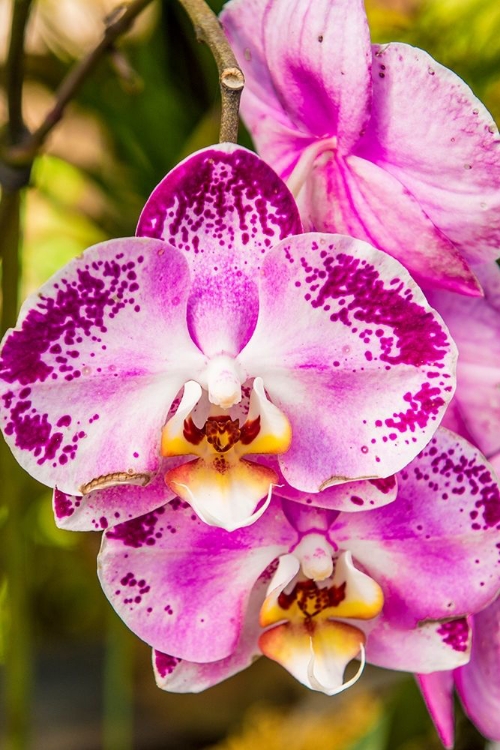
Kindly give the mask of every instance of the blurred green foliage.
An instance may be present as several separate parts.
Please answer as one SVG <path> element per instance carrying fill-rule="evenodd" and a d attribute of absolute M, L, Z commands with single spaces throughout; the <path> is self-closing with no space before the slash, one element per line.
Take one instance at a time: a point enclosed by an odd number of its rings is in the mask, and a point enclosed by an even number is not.
<path fill-rule="evenodd" d="M 175 163 L 196 149 L 218 141 L 218 83 L 215 65 L 208 50 L 196 42 L 189 20 L 175 1 L 158 1 L 140 33 L 121 41 L 117 55 L 104 61 L 87 82 L 35 168 L 24 206 L 23 291 L 29 294 L 72 257 L 90 245 L 108 237 L 132 235 L 142 206 L 154 186 Z M 202 696 L 168 696 L 154 688 L 147 649 L 126 634 L 128 648 L 136 651 L 137 748 L 204 747 L 234 730 L 233 738 L 220 748 L 247 748 L 247 740 L 274 726 L 276 747 L 290 746 L 282 732 L 289 722 L 305 721 L 312 703 L 324 713 L 331 710 L 330 731 L 320 748 L 355 750 L 429 750 L 440 747 L 417 691 L 410 678 L 400 679 L 377 670 L 367 671 L 366 686 L 377 693 L 377 710 L 365 725 L 356 717 L 358 736 L 341 745 L 333 741 L 336 721 L 340 721 L 336 701 L 353 717 L 367 696 L 354 690 L 340 699 L 311 695 L 275 666 L 261 662 L 244 674 Z M 22 478 L 21 526 L 26 552 L 27 583 L 37 668 L 48 661 L 52 668 L 38 678 L 34 699 L 41 701 L 48 684 L 55 679 L 67 654 L 75 672 L 59 690 L 70 692 L 87 679 L 82 671 L 96 649 L 102 654 L 107 607 L 95 576 L 95 559 L 99 543 L 98 535 L 65 533 L 54 527 L 49 492 L 27 477 Z M 500 116 L 500 5 L 497 0 L 368 0 L 367 5 L 374 41 L 399 40 L 422 47 L 463 77 L 499 120 Z M 40 119 L 62 77 L 74 61 L 71 52 L 53 43 L 58 33 L 55 17 L 51 34 L 44 34 L 56 6 L 48 0 L 39 0 L 36 10 L 46 22 L 38 25 L 36 44 L 28 47 L 26 105 L 33 126 Z M 86 739 L 79 745 L 77 728 L 71 741 L 61 739 L 49 717 L 58 715 L 54 705 L 41 717 L 35 706 L 36 748 L 91 750 L 100 740 Z M 3 574 L 0 580 L 0 659 L 9 647 L 2 635 L 10 614 L 5 605 L 8 582 Z M 0 534 L 9 520 L 4 498 L 0 500 Z M 100 6 L 97 0 L 82 4 L 99 20 Z M 263 711 L 250 720 L 242 718 L 261 700 Z M 223 3 L 214 0 L 211 7 L 218 12 Z M 242 128 L 241 143 L 251 144 Z"/>

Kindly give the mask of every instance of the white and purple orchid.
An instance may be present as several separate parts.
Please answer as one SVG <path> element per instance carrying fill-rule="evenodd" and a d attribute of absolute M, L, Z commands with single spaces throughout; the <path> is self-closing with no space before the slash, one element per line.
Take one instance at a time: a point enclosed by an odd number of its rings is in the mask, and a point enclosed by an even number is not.
<path fill-rule="evenodd" d="M 314 233 L 302 234 L 298 212 L 290 192 L 273 171 L 253 153 L 230 143 L 196 152 L 175 168 L 157 187 L 143 209 L 136 238 L 114 240 L 94 246 L 55 275 L 23 306 L 17 328 L 6 334 L 0 359 L 1 419 L 5 436 L 20 463 L 39 480 L 57 489 L 54 506 L 68 529 L 100 527 L 149 511 L 179 494 L 204 521 L 231 530 L 254 522 L 269 503 L 279 475 L 267 462 L 247 461 L 246 454 L 278 454 L 281 473 L 292 486 L 311 494 L 344 482 L 388 477 L 405 466 L 432 437 L 453 394 L 455 347 L 445 328 L 405 269 L 392 258 L 361 241 L 342 236 Z M 107 514 L 96 515 L 109 498 Z M 91 512 L 73 512 L 91 503 Z M 115 485 L 138 485 L 117 492 Z M 148 484 L 154 491 L 140 492 Z"/>
<path fill-rule="evenodd" d="M 465 440 L 442 428 L 413 462 L 398 475 L 399 495 L 392 503 L 376 509 L 352 513 L 313 508 L 274 496 L 267 512 L 251 526 L 231 533 L 205 525 L 180 498 L 142 517 L 117 525 L 105 533 L 99 560 L 99 576 L 106 595 L 129 627 L 155 649 L 154 661 L 159 687 L 180 692 L 203 690 L 247 666 L 262 652 L 283 665 L 303 684 L 331 695 L 345 688 L 358 677 L 365 659 L 380 666 L 424 673 L 458 668 L 469 660 L 470 634 L 467 617 L 489 605 L 498 592 L 500 500 L 499 486 L 485 458 Z M 361 666 L 354 678 L 344 683 L 344 668 L 355 657 L 361 658 Z"/>
<path fill-rule="evenodd" d="M 221 20 L 246 76 L 246 86 L 242 99 L 242 113 L 260 154 L 276 169 L 296 195 L 306 229 L 340 232 L 365 240 L 399 259 L 420 282 L 474 296 L 480 288 L 471 266 L 498 258 L 500 242 L 500 140 L 494 120 L 461 79 L 419 49 L 400 43 L 371 45 L 363 0 L 233 0 L 225 5 Z"/>

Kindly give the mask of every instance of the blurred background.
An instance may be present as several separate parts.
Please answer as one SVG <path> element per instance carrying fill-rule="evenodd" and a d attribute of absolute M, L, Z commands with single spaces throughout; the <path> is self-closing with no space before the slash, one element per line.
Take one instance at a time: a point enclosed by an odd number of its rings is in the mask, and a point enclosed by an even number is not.
<path fill-rule="evenodd" d="M 98 585 L 95 568 L 100 535 L 58 531 L 53 522 L 50 491 L 10 467 L 8 489 L 0 478 L 0 664 L 13 657 L 13 637 L 22 645 L 23 661 L 17 665 L 16 684 L 9 687 L 0 676 L 0 741 L 10 750 L 32 747 L 36 750 L 189 750 L 193 748 L 288 750 L 429 750 L 441 747 L 411 677 L 368 667 L 358 686 L 333 699 L 305 690 L 277 665 L 261 659 L 251 669 L 200 695 L 170 695 L 155 688 L 148 648 L 128 632 L 109 607 Z M 218 86 L 216 69 L 208 49 L 196 43 L 189 20 L 174 0 L 156 0 L 141 14 L 133 29 L 90 77 L 34 165 L 30 186 L 22 196 L 22 299 L 85 247 L 110 237 L 132 235 L 144 201 L 166 172 L 189 152 L 218 141 Z M 498 0 L 367 0 L 367 6 L 374 42 L 405 41 L 422 48 L 463 77 L 499 121 L 500 117 L 500 5 Z M 119 0 L 39 0 L 33 4 L 26 42 L 25 120 L 29 128 L 36 128 L 50 107 L 57 86 L 72 64 L 99 41 L 104 19 L 117 5 Z M 6 123 L 5 62 L 13 0 L 0 0 L 0 123 Z M 458 750 L 491 748 L 458 713 Z M 242 129 L 240 143 L 252 145 Z M 215 0 L 210 4 L 217 13 L 223 4 Z M 15 555 L 16 566 L 9 565 L 8 555 Z M 14 581 L 6 571 L 18 570 Z"/>

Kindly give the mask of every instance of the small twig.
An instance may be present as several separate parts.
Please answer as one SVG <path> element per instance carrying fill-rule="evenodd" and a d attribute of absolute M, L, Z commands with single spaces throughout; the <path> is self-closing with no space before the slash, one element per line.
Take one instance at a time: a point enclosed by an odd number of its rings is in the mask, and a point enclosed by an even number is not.
<path fill-rule="evenodd" d="M 243 73 L 225 36 L 217 17 L 209 7 L 204 0 L 179 0 L 192 21 L 198 41 L 204 41 L 209 47 L 218 66 L 221 94 L 221 109 L 220 142 L 237 142 L 240 98 L 245 82 Z"/>
<path fill-rule="evenodd" d="M 25 33 L 31 7 L 32 0 L 18 0 L 13 3 L 10 40 L 6 63 L 6 87 L 9 119 L 8 120 L 8 137 L 11 144 L 17 143 L 25 134 L 22 109 L 22 86 L 24 75 L 24 47 Z"/>
<path fill-rule="evenodd" d="M 13 166 L 25 166 L 31 164 L 51 131 L 63 116 L 67 105 L 75 96 L 85 81 L 106 53 L 110 51 L 118 38 L 129 30 L 136 18 L 153 0 L 133 0 L 116 18 L 115 14 L 109 19 L 101 42 L 88 54 L 72 68 L 62 82 L 56 94 L 56 100 L 54 105 L 38 128 L 20 144 L 7 149 L 3 156 L 4 161 Z"/>

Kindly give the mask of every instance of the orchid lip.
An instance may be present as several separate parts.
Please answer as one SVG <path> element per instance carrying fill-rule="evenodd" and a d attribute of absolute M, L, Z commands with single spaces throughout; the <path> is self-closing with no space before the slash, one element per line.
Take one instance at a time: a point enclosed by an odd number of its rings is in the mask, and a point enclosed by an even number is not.
<path fill-rule="evenodd" d="M 162 454 L 166 457 L 188 455 L 196 455 L 195 459 L 169 470 L 164 478 L 167 486 L 189 504 L 204 522 L 232 531 L 255 522 L 263 513 L 271 501 L 272 489 L 278 482 L 278 475 L 272 468 L 242 458 L 247 454 L 276 453 L 287 451 L 292 434 L 288 420 L 283 413 L 267 399 L 261 378 L 255 378 L 247 418 L 241 426 L 239 419 L 232 419 L 227 409 L 213 404 L 203 426 L 198 426 L 193 419 L 192 412 L 202 396 L 202 386 L 194 381 L 186 383 L 183 396 L 176 412 L 163 428 L 162 439 Z M 221 355 L 208 373 L 208 385 L 212 376 L 217 385 L 233 387 L 238 374 L 231 358 Z"/>

